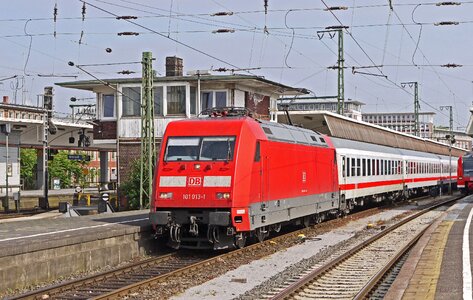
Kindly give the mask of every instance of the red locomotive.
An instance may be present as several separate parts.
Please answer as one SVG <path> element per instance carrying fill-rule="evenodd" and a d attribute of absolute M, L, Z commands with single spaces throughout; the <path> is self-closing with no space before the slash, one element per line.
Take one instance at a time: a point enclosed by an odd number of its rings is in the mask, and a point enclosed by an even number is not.
<path fill-rule="evenodd" d="M 258 120 L 229 111 L 229 117 L 194 119 L 171 122 L 167 127 L 163 140 L 163 145 L 155 178 L 155 192 L 151 206 L 150 220 L 156 228 L 158 234 L 169 233 L 169 242 L 173 247 L 201 248 L 210 247 L 216 249 L 227 248 L 232 246 L 243 247 L 247 238 L 252 234 L 262 241 L 271 230 L 279 231 L 281 224 L 287 221 L 309 222 L 308 216 L 324 211 L 338 212 L 339 204 L 337 170 L 335 159 L 335 150 L 327 137 L 306 129 Z"/>
<path fill-rule="evenodd" d="M 329 137 L 310 130 L 283 124 L 257 120 L 247 116 L 244 110 L 231 108 L 219 112 L 215 111 L 214 117 L 190 119 L 172 122 L 167 126 L 154 179 L 154 193 L 151 200 L 150 220 L 158 235 L 167 237 L 170 245 L 175 248 L 213 248 L 244 247 L 247 237 L 255 237 L 261 241 L 272 231 L 279 231 L 282 225 L 290 222 L 306 225 L 319 222 L 328 217 L 347 213 L 356 206 L 387 199 L 392 200 L 410 195 L 436 190 L 456 178 L 449 177 L 450 167 L 454 173 L 456 166 L 451 166 L 446 156 Z"/>
<path fill-rule="evenodd" d="M 473 153 L 468 153 L 458 159 L 457 182 L 457 187 L 465 194 L 469 194 L 473 189 Z"/>

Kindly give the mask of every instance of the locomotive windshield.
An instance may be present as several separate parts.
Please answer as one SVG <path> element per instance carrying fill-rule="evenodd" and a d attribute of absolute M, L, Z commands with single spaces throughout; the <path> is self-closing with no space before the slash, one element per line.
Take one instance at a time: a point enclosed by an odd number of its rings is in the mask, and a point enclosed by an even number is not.
<path fill-rule="evenodd" d="M 166 152 L 164 160 L 169 161 L 229 161 L 233 159 L 235 141 L 235 137 L 169 137 L 167 143 Z"/>

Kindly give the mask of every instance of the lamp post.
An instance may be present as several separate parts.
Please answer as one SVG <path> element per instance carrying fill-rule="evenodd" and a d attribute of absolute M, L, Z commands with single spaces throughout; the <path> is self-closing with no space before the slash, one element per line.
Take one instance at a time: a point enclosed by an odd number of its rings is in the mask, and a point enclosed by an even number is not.
<path fill-rule="evenodd" d="M 448 191 L 449 195 L 452 195 L 452 172 L 451 157 L 452 145 L 455 141 L 453 133 L 453 107 L 451 106 L 440 106 L 441 110 L 445 109 L 449 111 L 449 134 L 445 136 L 449 145 L 449 186 Z"/>
<path fill-rule="evenodd" d="M 1 124 L 0 126 L 0 130 L 5 136 L 6 153 L 5 168 L 5 180 L 6 194 L 5 199 L 3 205 L 5 212 L 8 212 L 9 208 L 9 156 L 9 135 L 11 131 L 11 124 L 6 123 L 8 124 Z"/>
<path fill-rule="evenodd" d="M 196 110 L 196 114 L 197 116 L 200 112 L 201 108 L 201 99 L 200 84 L 200 80 L 202 75 L 211 75 L 209 70 L 192 70 L 194 71 L 189 71 L 188 70 L 187 75 L 192 76 L 197 76 L 197 97 Z"/>

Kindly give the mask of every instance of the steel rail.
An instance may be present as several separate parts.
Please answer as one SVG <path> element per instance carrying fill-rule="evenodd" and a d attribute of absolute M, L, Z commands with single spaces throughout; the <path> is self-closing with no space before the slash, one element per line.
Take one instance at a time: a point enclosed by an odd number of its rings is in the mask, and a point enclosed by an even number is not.
<path fill-rule="evenodd" d="M 436 208 L 455 201 L 464 197 L 464 195 L 441 201 L 430 206 L 420 211 L 385 229 L 379 233 L 353 248 L 319 268 L 311 272 L 282 290 L 271 298 L 271 300 L 278 300 L 285 299 L 289 297 L 307 284 L 315 279 L 320 277 L 324 274 L 352 256 L 356 253 L 365 248 L 377 240 L 409 222 Z"/>
<path fill-rule="evenodd" d="M 58 284 L 48 287 L 43 288 L 36 290 L 17 296 L 6 298 L 11 300 L 15 299 L 42 299 L 42 296 L 46 294 L 50 296 L 54 296 L 60 293 L 66 292 L 88 284 L 106 280 L 111 277 L 129 272 L 129 271 L 167 261 L 174 257 L 177 253 L 172 253 L 164 255 L 158 257 L 149 259 L 129 265 L 108 271 L 67 282 Z"/>

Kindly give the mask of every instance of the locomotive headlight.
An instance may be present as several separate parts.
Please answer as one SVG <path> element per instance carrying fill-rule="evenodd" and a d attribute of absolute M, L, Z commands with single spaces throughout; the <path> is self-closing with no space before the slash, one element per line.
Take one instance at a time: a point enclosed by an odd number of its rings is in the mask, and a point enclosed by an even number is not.
<path fill-rule="evenodd" d="M 171 199 L 173 197 L 173 193 L 169 192 L 167 193 L 160 193 L 159 196 L 160 199 Z"/>
<path fill-rule="evenodd" d="M 221 199 L 230 199 L 230 193 L 220 193 L 220 192 L 216 194 L 216 198 L 220 200 Z"/>

